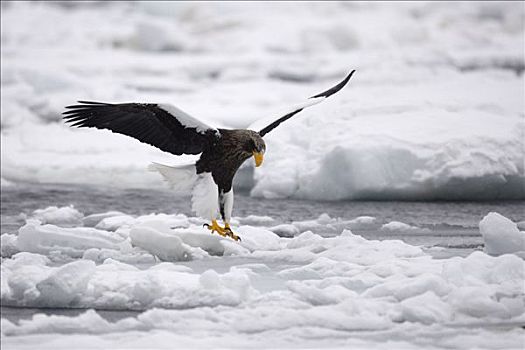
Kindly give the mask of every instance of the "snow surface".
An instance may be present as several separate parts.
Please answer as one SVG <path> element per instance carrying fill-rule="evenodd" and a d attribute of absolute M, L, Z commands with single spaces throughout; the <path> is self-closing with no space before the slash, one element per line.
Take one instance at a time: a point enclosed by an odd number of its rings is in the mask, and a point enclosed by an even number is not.
<path fill-rule="evenodd" d="M 269 230 L 275 222 L 267 217 L 236 218 L 236 222 L 249 222 L 257 226 L 242 225 L 233 229 L 243 238 L 239 243 L 210 233 L 201 224 L 199 219 L 182 215 L 152 214 L 135 217 L 116 212 L 100 213 L 83 217 L 90 226 L 100 227 L 102 222 L 113 219 L 110 230 L 90 227 L 68 227 L 68 220 L 72 213 L 64 208 L 39 209 L 33 213 L 53 212 L 59 225 L 45 224 L 29 216 L 17 235 L 2 234 L 1 301 L 3 306 L 64 308 L 89 308 L 83 313 L 72 317 L 37 314 L 31 319 L 15 323 L 2 318 L 2 345 L 8 348 L 67 348 L 85 339 L 90 348 L 126 347 L 133 337 L 133 348 L 167 347 L 177 344 L 183 347 L 320 347 L 329 343 L 334 348 L 410 349 L 425 348 L 518 348 L 523 345 L 523 331 L 520 327 L 525 321 L 525 261 L 517 255 L 495 252 L 493 235 L 518 235 L 511 227 L 517 226 L 498 214 L 490 213 L 479 223 L 488 253 L 476 251 L 465 257 L 434 259 L 421 247 L 409 245 L 399 240 L 368 240 L 345 229 L 340 233 L 324 237 L 307 230 L 292 237 L 281 237 Z M 343 222 L 382 226 L 372 217 L 362 217 L 346 221 L 321 215 L 318 219 L 293 223 L 290 227 L 337 227 Z M 147 310 L 139 315 L 109 323 L 92 308 L 108 310 Z"/>
<path fill-rule="evenodd" d="M 524 8 L 520 2 L 429 3 L 253 3 L 157 2 L 60 3 L 11 2 L 2 4 L 1 157 L 2 187 L 21 181 L 53 183 L 84 183 L 146 188 L 166 186 L 158 175 L 145 170 L 151 161 L 167 164 L 186 163 L 196 157 L 174 157 L 130 138 L 107 131 L 70 129 L 60 121 L 63 108 L 79 99 L 128 102 L 169 101 L 208 124 L 219 127 L 246 127 L 259 118 L 279 117 L 291 106 L 339 82 L 352 68 L 357 70 L 348 86 L 319 105 L 313 106 L 266 135 L 267 150 L 264 165 L 253 172 L 252 196 L 287 197 L 330 200 L 349 199 L 477 199 L 525 198 L 524 151 L 525 130 L 524 51 Z"/>

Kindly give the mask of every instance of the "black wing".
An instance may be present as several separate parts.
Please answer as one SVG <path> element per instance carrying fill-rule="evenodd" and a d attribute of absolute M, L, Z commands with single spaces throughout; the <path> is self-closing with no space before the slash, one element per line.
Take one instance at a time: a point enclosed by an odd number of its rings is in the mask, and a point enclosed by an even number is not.
<path fill-rule="evenodd" d="M 300 112 L 305 108 L 319 103 L 325 100 L 325 99 L 341 90 L 348 82 L 356 70 L 352 70 L 346 78 L 338 84 L 331 88 L 323 92 L 311 97 L 304 103 L 297 106 L 294 106 L 291 112 L 276 120 L 259 131 L 259 135 L 263 136 L 275 128 L 283 122 L 289 119 L 296 114 Z"/>
<path fill-rule="evenodd" d="M 80 104 L 64 107 L 68 110 L 63 113 L 64 119 L 74 127 L 94 127 L 100 129 L 108 129 L 114 132 L 130 136 L 165 151 L 176 155 L 201 153 L 206 147 L 214 142 L 220 135 L 219 131 L 197 120 L 174 106 L 159 104 L 126 103 L 116 104 L 85 101 L 77 101 Z"/>

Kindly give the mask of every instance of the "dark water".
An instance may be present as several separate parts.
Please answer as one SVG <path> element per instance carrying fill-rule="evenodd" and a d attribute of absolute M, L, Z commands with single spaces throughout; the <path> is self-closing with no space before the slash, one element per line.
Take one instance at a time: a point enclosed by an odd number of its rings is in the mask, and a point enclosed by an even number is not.
<path fill-rule="evenodd" d="M 440 230 L 445 232 L 455 228 L 476 229 L 479 222 L 488 212 L 495 211 L 516 222 L 525 220 L 525 201 L 471 202 L 411 202 L 377 201 L 318 202 L 287 199 L 266 199 L 249 197 L 246 193 L 235 193 L 234 216 L 262 215 L 274 218 L 277 222 L 284 223 L 295 221 L 315 219 L 322 213 L 328 213 L 331 217 L 349 219 L 364 215 L 376 217 L 380 222 L 399 221 L 417 226 Z M 192 216 L 189 199 L 176 197 L 168 191 L 103 188 L 86 186 L 21 184 L 13 186 L 3 187 L 1 193 L 1 232 L 15 232 L 24 222 L 21 213 L 29 214 L 34 210 L 51 206 L 61 206 L 72 205 L 86 215 L 110 211 L 121 211 L 130 215 L 140 215 L 154 213 L 181 213 Z"/>
<path fill-rule="evenodd" d="M 398 221 L 427 229 L 408 233 L 391 233 L 374 229 L 362 230 L 356 229 L 352 231 L 369 239 L 400 239 L 410 244 L 423 246 L 436 258 L 443 258 L 457 255 L 464 256 L 475 250 L 483 249 L 483 241 L 478 229 L 478 223 L 488 212 L 495 211 L 516 222 L 525 219 L 525 201 L 481 202 L 397 202 L 365 201 L 343 202 L 316 202 L 285 199 L 274 200 L 249 197 L 246 193 L 236 193 L 234 212 L 234 216 L 263 215 L 272 217 L 279 223 L 316 219 L 321 213 L 326 213 L 335 218 L 352 219 L 359 216 L 372 216 L 382 223 Z M 191 215 L 189 198 L 177 198 L 168 191 L 120 189 L 83 186 L 19 184 L 13 186 L 3 187 L 1 193 L 1 233 L 16 233 L 25 222 L 20 213 L 28 214 L 37 209 L 53 206 L 61 206 L 72 205 L 86 215 L 110 211 L 120 211 L 130 215 L 140 215 L 154 213 L 180 213 Z M 1 315 L 13 322 L 30 318 L 36 313 L 74 316 L 86 310 L 17 308 L 1 306 Z M 135 311 L 111 311 L 97 310 L 102 317 L 112 321 L 139 314 Z M 224 261 L 228 266 L 232 261 Z M 322 232 L 315 232 L 321 234 L 330 234 Z"/>

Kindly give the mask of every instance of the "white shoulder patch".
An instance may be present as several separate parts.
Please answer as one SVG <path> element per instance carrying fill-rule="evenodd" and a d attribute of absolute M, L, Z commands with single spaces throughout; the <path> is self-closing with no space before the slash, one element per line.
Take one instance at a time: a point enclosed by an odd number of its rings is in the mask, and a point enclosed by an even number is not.
<path fill-rule="evenodd" d="M 204 134 L 207 130 L 211 130 L 215 131 L 215 133 L 219 134 L 219 131 L 217 129 L 210 126 L 191 116 L 185 112 L 178 108 L 172 105 L 168 104 L 157 104 L 158 107 L 164 110 L 170 114 L 175 118 L 183 125 L 187 128 L 194 128 L 200 133 Z"/>

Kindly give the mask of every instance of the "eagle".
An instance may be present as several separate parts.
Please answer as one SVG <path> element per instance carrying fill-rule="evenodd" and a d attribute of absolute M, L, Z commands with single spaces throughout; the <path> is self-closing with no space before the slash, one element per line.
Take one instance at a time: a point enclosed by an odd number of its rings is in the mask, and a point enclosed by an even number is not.
<path fill-rule="evenodd" d="M 258 131 L 247 129 L 225 129 L 212 127 L 189 115 L 173 105 L 154 103 L 109 103 L 77 100 L 78 104 L 67 106 L 62 118 L 73 127 L 92 127 L 126 135 L 175 155 L 187 154 L 200 156 L 196 163 L 183 166 L 170 166 L 154 163 L 149 168 L 160 173 L 176 189 L 188 189 L 192 195 L 192 208 L 200 217 L 211 222 L 203 225 L 212 232 L 239 241 L 240 237 L 232 231 L 230 223 L 234 201 L 232 183 L 237 170 L 248 159 L 253 157 L 257 168 L 261 166 L 266 149 L 266 145 L 263 139 L 269 132 L 307 107 L 317 104 L 341 90 L 348 82 L 356 70 L 352 70 L 341 82 L 327 90 L 308 98 L 304 103 L 294 106 L 289 112 Z M 223 227 L 218 222 L 219 216 L 223 222 Z"/>

